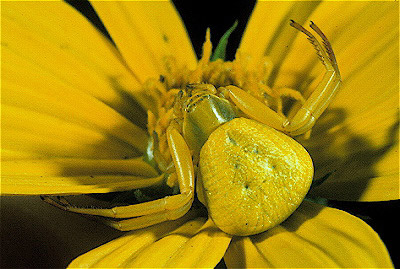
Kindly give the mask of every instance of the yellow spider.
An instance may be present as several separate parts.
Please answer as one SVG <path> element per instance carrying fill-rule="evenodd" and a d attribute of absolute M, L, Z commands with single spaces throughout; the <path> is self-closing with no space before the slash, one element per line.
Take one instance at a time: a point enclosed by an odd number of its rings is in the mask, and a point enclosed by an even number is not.
<path fill-rule="evenodd" d="M 234 85 L 223 86 L 216 88 L 211 84 L 189 84 L 183 89 L 174 92 L 169 115 L 166 120 L 165 143 L 170 160 L 163 157 L 160 151 L 160 142 L 156 133 L 152 138 L 152 153 L 159 169 L 164 173 L 175 174 L 179 185 L 180 193 L 155 200 L 132 205 L 109 208 L 81 208 L 70 205 L 63 197 L 55 198 L 44 196 L 44 200 L 62 209 L 78 213 L 114 218 L 121 218 L 125 220 L 112 220 L 107 223 L 120 230 L 132 230 L 179 218 L 186 214 L 192 206 L 196 191 L 199 201 L 206 206 L 209 215 L 217 226 L 225 232 L 234 235 L 250 235 L 260 233 L 282 222 L 299 206 L 310 188 L 313 176 L 313 165 L 310 156 L 302 146 L 290 137 L 308 132 L 332 100 L 341 85 L 341 78 L 332 48 L 326 37 L 312 21 L 310 27 L 323 39 L 323 45 L 308 31 L 292 20 L 291 26 L 307 35 L 326 69 L 323 79 L 297 112 L 290 119 L 272 109 L 248 92 Z M 150 123 L 152 115 L 148 115 Z"/>

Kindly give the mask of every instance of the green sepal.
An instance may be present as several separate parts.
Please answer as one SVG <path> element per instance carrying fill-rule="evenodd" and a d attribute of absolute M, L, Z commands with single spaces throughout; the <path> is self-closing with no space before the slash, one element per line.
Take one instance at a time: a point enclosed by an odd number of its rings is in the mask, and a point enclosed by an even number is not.
<path fill-rule="evenodd" d="M 226 54 L 226 48 L 228 43 L 228 39 L 232 33 L 236 28 L 238 24 L 238 21 L 236 20 L 233 25 L 229 28 L 221 38 L 210 59 L 210 61 L 215 61 L 218 59 L 220 59 L 225 60 Z"/>

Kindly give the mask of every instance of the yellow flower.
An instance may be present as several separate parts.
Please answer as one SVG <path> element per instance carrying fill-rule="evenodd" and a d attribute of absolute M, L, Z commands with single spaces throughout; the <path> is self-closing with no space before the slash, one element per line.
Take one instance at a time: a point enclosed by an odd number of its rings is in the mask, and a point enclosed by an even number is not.
<path fill-rule="evenodd" d="M 322 184 L 311 189 L 309 196 L 354 201 L 385 201 L 399 198 L 398 117 L 398 2 L 258 2 L 253 12 L 239 47 L 238 59 L 234 63 L 208 62 L 208 56 L 198 62 L 181 21 L 172 4 L 165 2 L 93 2 L 95 8 L 115 43 L 116 47 L 103 36 L 81 15 L 64 2 L 2 2 L 2 171 L 1 194 L 6 195 L 59 195 L 116 192 L 155 185 L 163 181 L 165 176 L 140 158 L 147 150 L 148 134 L 156 133 L 152 143 L 158 143 L 160 152 L 153 156 L 160 170 L 170 172 L 170 168 L 161 166 L 163 158 L 168 163 L 166 129 L 169 125 L 168 111 L 163 111 L 163 103 L 174 99 L 165 90 L 164 80 L 175 86 L 195 81 L 220 68 L 234 69 L 244 76 L 234 78 L 239 86 L 253 85 L 246 72 L 245 63 L 257 74 L 268 74 L 267 89 L 297 89 L 302 97 L 291 96 L 297 100 L 309 95 L 325 72 L 304 36 L 289 26 L 290 18 L 304 25 L 310 18 L 321 27 L 334 47 L 343 80 L 343 87 L 312 130 L 311 137 L 297 139 L 308 151 L 313 159 L 316 179 L 328 177 Z M 375 232 L 363 221 L 342 211 L 306 201 L 287 219 L 270 230 L 251 236 L 230 236 L 219 229 L 195 209 L 178 219 L 128 233 L 77 258 L 70 266 L 129 267 L 214 267 L 223 257 L 228 267 L 391 267 L 392 263 L 385 247 Z M 208 83 L 218 84 L 222 79 L 222 70 L 217 78 L 209 77 Z M 23 219 L 13 223 L 33 228 L 39 223 L 25 223 Z M 177 186 L 176 179 L 169 172 L 168 185 Z M 204 53 L 210 55 L 211 44 L 205 42 Z M 63 236 L 68 237 L 75 233 L 65 228 Z M 283 105 L 277 102 L 276 109 L 283 113 Z M 20 205 L 27 215 L 40 212 L 31 212 Z M 95 226 L 100 234 L 106 229 Z M 260 64 L 266 64 L 266 70 L 259 69 Z M 175 94 L 173 87 L 166 88 Z"/>

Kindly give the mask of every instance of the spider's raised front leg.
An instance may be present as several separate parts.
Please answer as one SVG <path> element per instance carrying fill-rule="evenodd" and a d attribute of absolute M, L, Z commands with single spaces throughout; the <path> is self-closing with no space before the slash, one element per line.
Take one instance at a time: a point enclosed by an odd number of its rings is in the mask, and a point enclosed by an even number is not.
<path fill-rule="evenodd" d="M 309 40 L 316 50 L 319 58 L 326 68 L 326 73 L 316 88 L 309 97 L 291 119 L 281 116 L 248 93 L 234 86 L 226 86 L 230 99 L 245 113 L 252 118 L 269 126 L 293 136 L 302 134 L 310 130 L 317 120 L 327 107 L 339 89 L 341 84 L 341 79 L 336 59 L 329 41 L 319 28 L 312 21 L 310 27 L 323 39 L 323 46 L 319 43 L 315 36 L 294 21 L 291 21 L 291 26 L 307 35 Z"/>
<path fill-rule="evenodd" d="M 124 220 L 104 220 L 105 223 L 120 230 L 130 230 L 137 229 L 149 226 L 169 220 L 178 219 L 187 213 L 191 207 L 194 197 L 194 171 L 191 154 L 187 145 L 184 139 L 178 131 L 170 126 L 167 130 L 168 143 L 178 178 L 180 194 L 169 196 L 156 200 L 128 206 L 120 206 L 108 209 L 104 208 L 81 208 L 70 205 L 63 197 L 56 200 L 47 196 L 42 197 L 44 200 L 55 206 L 68 211 L 85 214 L 114 218 L 131 218 Z"/>

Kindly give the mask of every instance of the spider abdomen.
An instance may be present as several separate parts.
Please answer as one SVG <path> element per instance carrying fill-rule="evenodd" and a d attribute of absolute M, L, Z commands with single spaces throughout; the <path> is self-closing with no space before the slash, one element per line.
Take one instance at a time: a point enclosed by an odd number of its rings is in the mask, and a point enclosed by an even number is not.
<path fill-rule="evenodd" d="M 312 182 L 313 172 L 312 160 L 306 150 L 294 140 L 286 135 L 270 127 L 246 118 L 236 118 L 218 127 L 210 136 L 202 148 L 200 156 L 200 166 L 201 180 L 199 180 L 201 195 L 212 219 L 219 228 L 227 233 L 235 235 L 248 235 L 260 233 L 282 222 L 296 209 L 304 198 Z"/>

